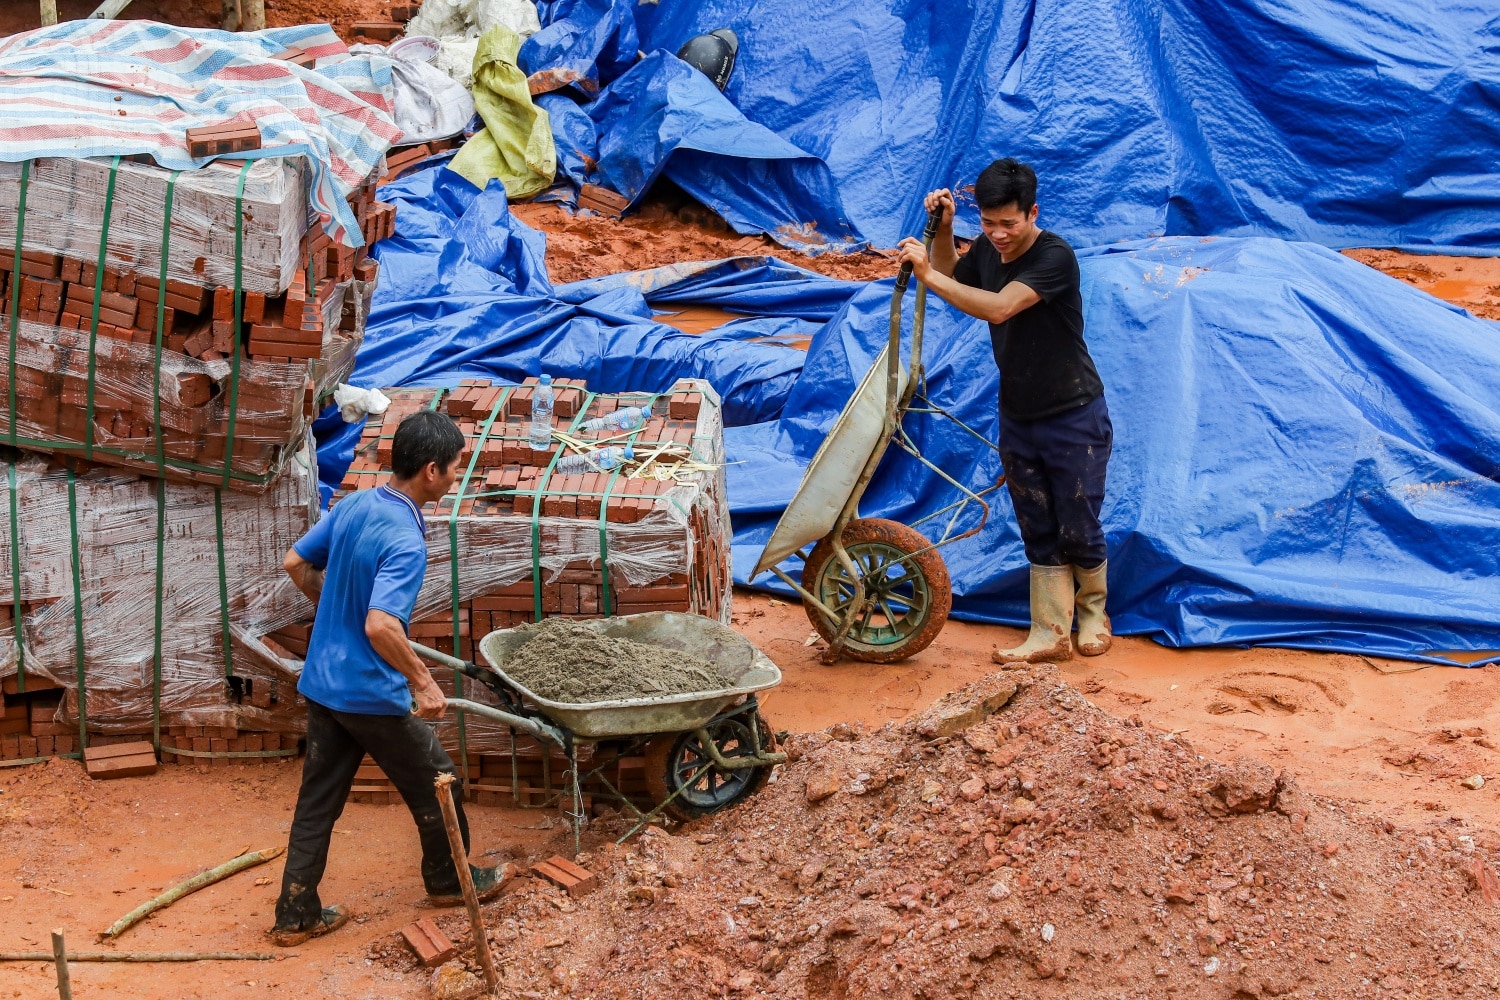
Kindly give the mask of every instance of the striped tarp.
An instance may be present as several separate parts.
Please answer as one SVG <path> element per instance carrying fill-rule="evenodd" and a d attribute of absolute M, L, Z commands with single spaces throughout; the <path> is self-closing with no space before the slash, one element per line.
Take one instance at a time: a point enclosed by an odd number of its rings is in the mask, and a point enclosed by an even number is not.
<path fill-rule="evenodd" d="M 353 57 L 328 25 L 308 25 L 244 33 L 189 29 L 135 20 L 78 20 L 0 39 L 0 161 L 16 162 L 43 157 L 80 158 L 148 154 L 167 169 L 194 169 L 210 161 L 188 156 L 186 129 L 234 120 L 256 123 L 262 135 L 262 151 L 234 156 L 305 155 L 312 166 L 311 201 L 331 238 L 354 247 L 363 240 L 346 196 L 366 178 L 401 133 L 392 120 L 391 64 L 381 56 Z M 319 58 L 319 68 L 309 70 L 272 56 L 294 46 Z"/>

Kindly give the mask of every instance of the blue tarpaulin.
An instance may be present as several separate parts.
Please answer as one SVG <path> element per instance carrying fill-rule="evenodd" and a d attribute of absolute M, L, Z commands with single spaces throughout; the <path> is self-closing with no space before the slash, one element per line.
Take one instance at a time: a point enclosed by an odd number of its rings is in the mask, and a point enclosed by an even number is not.
<path fill-rule="evenodd" d="M 1439 651 L 1500 649 L 1500 579 L 1493 562 L 1500 536 L 1500 328 L 1326 249 L 1261 238 L 1208 240 L 1177 238 L 1081 253 L 1087 338 L 1103 379 L 1116 431 L 1104 516 L 1110 549 L 1110 612 L 1118 633 L 1149 635 L 1167 645 L 1267 644 L 1412 657 Z M 727 430 L 736 578 L 744 580 L 823 436 L 884 343 L 891 284 L 882 281 L 855 295 L 818 336 L 778 422 Z M 997 431 L 997 374 L 985 325 L 935 301 L 929 307 L 925 350 L 930 398 L 993 441 Z M 955 586 L 956 615 L 1019 625 L 1026 621 L 1027 566 L 1007 496 L 999 495 L 986 530 L 942 550 Z M 951 489 L 905 454 L 892 453 L 872 485 L 860 513 L 909 522 L 957 499 Z M 932 416 L 911 416 L 907 424 L 928 459 L 976 488 L 994 483 L 999 461 L 957 426 Z M 756 584 L 779 586 L 768 573 Z"/>
<path fill-rule="evenodd" d="M 888 247 L 922 227 L 921 193 L 938 186 L 971 186 L 980 169 L 998 156 L 1013 155 L 1033 164 L 1041 176 L 1041 222 L 1081 247 L 1165 234 L 1269 235 L 1330 245 L 1495 247 L 1500 234 L 1500 8 L 1477 0 L 1341 0 L 1312 4 L 1278 0 L 1242 0 L 1207 7 L 1184 0 L 1150 3 L 1109 0 L 970 0 L 947 4 L 895 0 L 827 0 L 814 6 L 790 0 L 612 0 L 612 18 L 631 12 L 643 51 L 673 51 L 695 34 L 727 26 L 738 34 L 741 50 L 726 96 L 747 118 L 828 165 L 850 227 L 876 245 Z M 786 188 L 777 192 L 794 224 L 832 204 Z M 964 236 L 976 233 L 973 201 L 966 201 L 958 225 Z"/>
<path fill-rule="evenodd" d="M 1176 238 L 1080 252 L 1088 340 L 1105 383 L 1117 433 L 1104 515 L 1111 548 L 1110 610 L 1117 630 L 1180 645 L 1261 643 L 1406 657 L 1500 648 L 1500 579 L 1492 564 L 1500 536 L 1500 328 L 1319 246 L 1273 240 Z M 661 390 L 683 375 L 708 378 L 727 401 L 730 494 L 736 573 L 742 581 L 813 452 L 885 339 L 890 283 L 835 282 L 764 257 L 689 264 L 553 288 L 541 267 L 544 238 L 510 216 L 498 184 L 482 193 L 439 166 L 382 188 L 381 197 L 398 205 L 398 236 L 377 245 L 382 277 L 354 381 L 360 385 L 443 384 L 467 375 L 513 380 L 542 371 L 585 379 L 597 391 Z M 993 440 L 997 375 L 984 326 L 932 299 L 927 324 L 928 383 L 933 400 Z M 974 620 L 1024 622 L 1027 571 L 1007 499 L 1001 493 L 984 533 L 943 550 L 954 581 L 956 613 Z M 953 500 L 951 490 L 904 455 L 892 454 L 875 480 L 861 513 L 910 521 Z M 723 333 L 692 337 L 649 320 L 650 310 L 695 302 L 748 313 L 753 332 L 819 329 L 808 354 Z M 912 416 L 909 427 L 928 457 L 974 486 L 994 483 L 999 462 L 965 433 L 930 416 Z M 323 422 L 325 482 L 340 477 L 354 434 Z"/>

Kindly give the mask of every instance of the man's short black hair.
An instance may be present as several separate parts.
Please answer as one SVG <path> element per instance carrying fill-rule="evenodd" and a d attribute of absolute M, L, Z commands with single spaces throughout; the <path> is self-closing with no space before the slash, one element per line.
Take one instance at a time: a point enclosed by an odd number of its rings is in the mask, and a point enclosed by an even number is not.
<path fill-rule="evenodd" d="M 993 162 L 980 173 L 975 185 L 975 199 L 980 209 L 997 209 L 1014 203 L 1023 214 L 1028 213 L 1036 203 L 1037 177 L 1032 167 L 1008 157 Z"/>
<path fill-rule="evenodd" d="M 464 449 L 465 438 L 453 419 L 446 414 L 430 410 L 423 410 L 409 415 L 402 420 L 394 436 L 392 447 L 392 473 L 399 479 L 409 479 L 417 475 L 431 462 L 436 462 L 441 469 L 446 469 Z"/>

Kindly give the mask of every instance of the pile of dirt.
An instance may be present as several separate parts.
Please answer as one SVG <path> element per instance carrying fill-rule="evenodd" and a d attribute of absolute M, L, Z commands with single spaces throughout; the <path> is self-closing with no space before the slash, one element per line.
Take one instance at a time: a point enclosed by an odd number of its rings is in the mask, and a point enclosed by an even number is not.
<path fill-rule="evenodd" d="M 694 203 L 683 204 L 669 193 L 654 195 L 639 211 L 618 220 L 594 214 L 572 214 L 552 203 L 520 203 L 510 206 L 514 214 L 529 226 L 547 232 L 546 262 L 551 280 L 559 284 L 622 272 L 734 256 L 769 255 L 837 279 L 865 281 L 894 276 L 899 267 L 891 256 L 873 252 L 847 254 L 832 252 L 812 257 L 781 247 L 765 235 L 747 236 L 734 233 L 715 214 Z"/>
<path fill-rule="evenodd" d="M 520 626 L 516 631 L 532 635 L 512 656 L 505 669 L 507 674 L 537 695 L 552 701 L 576 704 L 712 691 L 733 687 L 733 682 L 712 662 L 685 652 L 603 635 L 585 623 L 563 618 L 552 618 L 533 625 Z"/>
<path fill-rule="evenodd" d="M 601 889 L 578 901 L 524 878 L 487 911 L 512 995 L 608 998 L 769 997 L 1149 997 L 1199 994 L 1208 997 L 1458 996 L 1499 982 L 1500 883 L 1493 871 L 1494 838 L 1450 822 L 1415 831 L 1303 792 L 1262 765 L 1205 760 L 1182 737 L 1109 716 L 1044 666 L 990 675 L 906 722 L 869 733 L 844 725 L 791 739 L 789 762 L 749 804 L 670 833 L 652 829 L 622 849 L 605 842 L 584 860 L 601 875 Z M 416 972 L 396 942 L 383 938 L 372 957 Z"/>
<path fill-rule="evenodd" d="M 51 757 L 40 765 L 0 771 L 0 831 L 10 828 L 50 828 L 82 825 L 86 817 L 79 804 L 87 800 L 90 780 L 79 762 L 61 757 Z"/>

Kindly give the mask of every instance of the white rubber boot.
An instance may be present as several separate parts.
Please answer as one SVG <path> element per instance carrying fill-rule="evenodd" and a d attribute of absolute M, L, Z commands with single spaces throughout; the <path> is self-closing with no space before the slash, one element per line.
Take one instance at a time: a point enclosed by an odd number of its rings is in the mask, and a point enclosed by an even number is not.
<path fill-rule="evenodd" d="M 993 649 L 991 659 L 997 663 L 1028 663 L 1068 661 L 1072 658 L 1071 636 L 1074 608 L 1074 584 L 1072 568 L 1067 566 L 1044 566 L 1032 564 L 1030 568 L 1030 605 L 1031 625 L 1028 637 L 1020 646 L 1007 650 Z"/>
<path fill-rule="evenodd" d="M 1108 651 L 1112 643 L 1111 623 L 1106 611 L 1107 581 L 1107 561 L 1092 570 L 1075 566 L 1071 568 L 1078 585 L 1075 600 L 1076 604 L 1078 633 L 1076 643 L 1078 652 L 1085 656 L 1098 656 Z"/>

